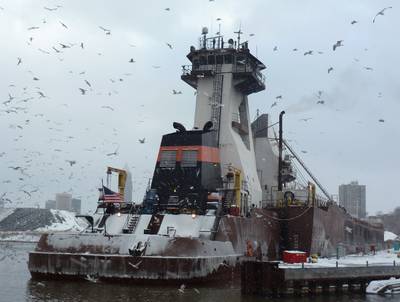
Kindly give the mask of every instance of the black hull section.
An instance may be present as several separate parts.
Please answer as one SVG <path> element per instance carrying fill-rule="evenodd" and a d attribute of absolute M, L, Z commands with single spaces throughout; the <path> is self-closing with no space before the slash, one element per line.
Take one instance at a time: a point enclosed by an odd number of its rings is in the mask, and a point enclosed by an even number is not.
<path fill-rule="evenodd" d="M 337 254 L 339 250 L 351 254 L 362 252 L 368 252 L 372 249 L 382 249 L 384 244 L 384 229 L 382 224 L 374 224 L 354 218 L 335 204 L 324 207 L 310 207 L 292 206 L 276 209 L 281 218 L 286 219 L 281 221 L 282 236 L 281 249 L 298 250 L 304 251 L 310 254 L 317 254 L 321 256 L 332 256 Z"/>

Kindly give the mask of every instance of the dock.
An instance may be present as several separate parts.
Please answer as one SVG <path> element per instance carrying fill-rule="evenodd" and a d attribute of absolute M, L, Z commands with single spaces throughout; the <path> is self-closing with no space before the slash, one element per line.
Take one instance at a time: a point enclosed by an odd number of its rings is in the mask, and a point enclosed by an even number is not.
<path fill-rule="evenodd" d="M 280 267 L 280 262 L 260 261 L 246 257 L 242 262 L 241 267 L 241 288 L 242 294 L 249 295 L 254 295 L 275 296 L 273 297 L 292 295 L 296 296 L 322 294 L 326 293 L 357 292 L 364 293 L 367 286 L 370 281 L 377 280 L 389 279 L 393 277 L 400 278 L 400 265 L 395 261 L 391 264 L 386 263 L 382 265 L 373 264 L 369 265 L 367 261 L 364 265 L 347 266 L 343 267 L 338 265 L 331 267 L 316 267 L 299 264 L 295 267 L 286 266 Z"/>

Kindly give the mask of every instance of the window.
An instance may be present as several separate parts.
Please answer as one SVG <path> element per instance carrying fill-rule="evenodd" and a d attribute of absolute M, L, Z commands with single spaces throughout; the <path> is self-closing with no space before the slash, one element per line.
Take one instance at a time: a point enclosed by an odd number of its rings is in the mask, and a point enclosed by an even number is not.
<path fill-rule="evenodd" d="M 204 56 L 200 56 L 199 59 L 200 65 L 206 65 L 207 63 L 206 57 Z"/>
<path fill-rule="evenodd" d="M 233 59 L 232 55 L 225 55 L 224 58 L 225 64 L 232 64 L 233 60 Z"/>
<path fill-rule="evenodd" d="M 173 150 L 171 151 L 163 151 L 161 152 L 160 161 L 160 167 L 163 168 L 175 168 L 176 160 L 176 155 L 177 151 Z"/>
<path fill-rule="evenodd" d="M 214 65 L 215 63 L 215 56 L 213 55 L 209 55 L 208 58 L 208 64 L 210 65 Z"/>
<path fill-rule="evenodd" d="M 219 64 L 223 64 L 223 56 L 221 55 L 217 55 L 216 58 L 216 63 Z"/>
<path fill-rule="evenodd" d="M 196 167 L 197 165 L 197 154 L 198 154 L 197 150 L 183 150 L 182 155 L 181 163 L 181 167 Z"/>

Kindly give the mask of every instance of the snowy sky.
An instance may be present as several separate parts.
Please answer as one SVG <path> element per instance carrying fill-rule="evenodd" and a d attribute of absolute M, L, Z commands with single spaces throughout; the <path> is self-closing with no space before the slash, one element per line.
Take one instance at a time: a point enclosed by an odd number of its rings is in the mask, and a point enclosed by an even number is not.
<path fill-rule="evenodd" d="M 34 206 L 54 197 L 55 193 L 65 191 L 82 198 L 83 210 L 94 209 L 97 199 L 97 189 L 108 165 L 119 167 L 128 166 L 133 175 L 135 200 L 141 200 L 149 178 L 152 174 L 162 133 L 172 132 L 172 121 L 178 121 L 191 128 L 193 122 L 195 98 L 193 89 L 180 80 L 181 65 L 190 63 L 186 58 L 190 45 L 196 45 L 202 26 L 208 26 L 211 34 L 219 30 L 217 18 L 221 18 L 221 30 L 227 40 L 240 25 L 253 53 L 266 64 L 267 90 L 250 96 L 250 111 L 253 118 L 257 109 L 270 114 L 273 123 L 281 110 L 286 110 L 285 135 L 314 173 L 332 194 L 337 194 L 338 185 L 356 180 L 367 186 L 367 211 L 372 214 L 379 210 L 388 211 L 400 205 L 397 192 L 400 145 L 397 140 L 400 136 L 400 89 L 399 52 L 400 9 L 394 0 L 251 0 L 247 1 L 207 0 L 134 1 L 72 0 L 59 1 L 47 0 L 0 0 L 0 124 L 1 130 L 0 159 L 0 196 L 4 191 L 15 206 Z M 371 22 L 378 11 L 392 5 L 384 14 Z M 343 40 L 343 46 L 333 51 L 332 46 L 337 40 Z M 183 91 L 181 95 L 172 95 L 172 89 Z M 137 140 L 144 137 L 147 143 L 141 145 Z M 10 168 L 23 166 L 24 172 Z M 118 149 L 117 156 L 106 156 Z M 71 166 L 67 160 L 73 160 L 77 163 Z M 313 49 L 312 56 L 303 54 Z M 87 90 L 84 96 L 78 88 Z M 312 118 L 305 123 L 302 118 Z M 274 99 L 282 94 L 282 100 Z M 276 100 L 278 105 L 270 108 Z M 335 68 L 328 74 L 329 67 Z"/>

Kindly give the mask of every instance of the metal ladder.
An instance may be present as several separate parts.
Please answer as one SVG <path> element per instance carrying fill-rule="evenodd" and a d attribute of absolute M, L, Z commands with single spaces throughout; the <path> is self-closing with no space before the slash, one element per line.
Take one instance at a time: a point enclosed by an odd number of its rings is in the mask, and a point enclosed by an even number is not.
<path fill-rule="evenodd" d="M 127 226 L 123 229 L 123 233 L 133 233 L 139 221 L 140 215 L 136 214 L 131 214 L 133 215 L 129 215 L 128 218 L 126 225 Z"/>
<path fill-rule="evenodd" d="M 220 130 L 219 132 L 220 123 L 222 99 L 222 97 L 223 75 L 221 74 L 222 64 L 217 64 L 215 70 L 215 76 L 213 82 L 213 92 L 211 104 L 211 120 L 213 123 L 213 128 L 217 133 L 217 141 L 219 144 L 219 136 Z"/>

